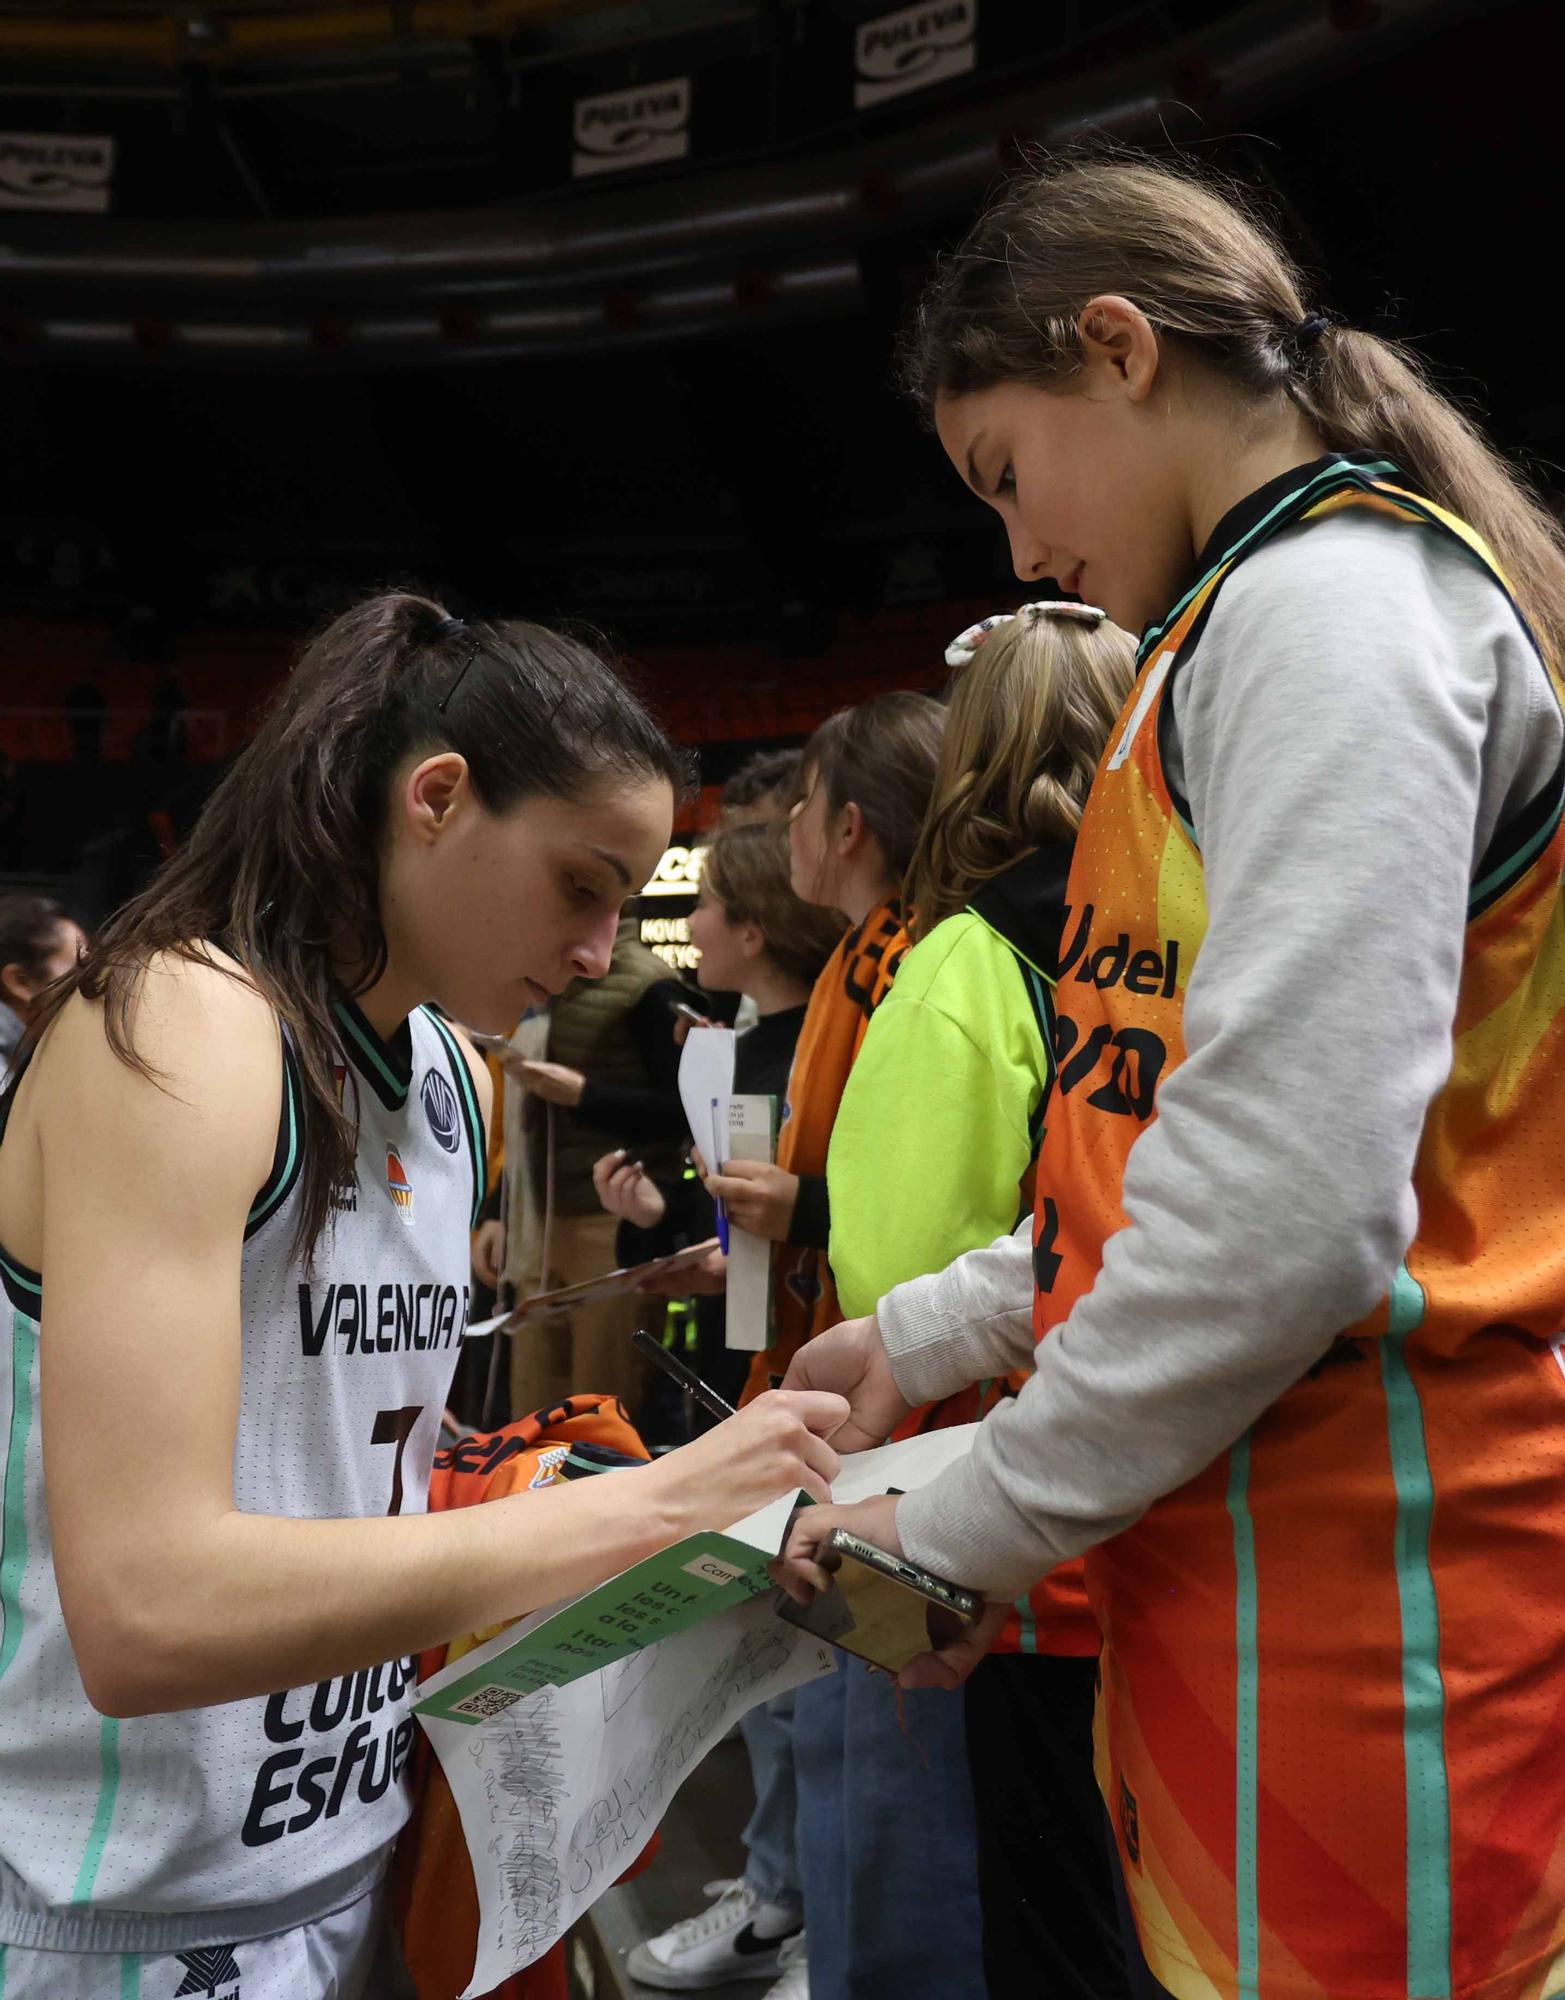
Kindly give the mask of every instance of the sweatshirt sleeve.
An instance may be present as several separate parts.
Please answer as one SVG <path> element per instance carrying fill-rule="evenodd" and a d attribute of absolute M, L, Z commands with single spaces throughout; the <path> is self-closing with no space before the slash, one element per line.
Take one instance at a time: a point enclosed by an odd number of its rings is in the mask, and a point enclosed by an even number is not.
<path fill-rule="evenodd" d="M 1032 1262 L 1032 1217 L 1028 1215 L 1009 1233 L 960 1257 L 948 1267 L 899 1286 L 879 1301 L 876 1313 L 897 1388 L 912 1406 L 940 1400 L 977 1381 L 1031 1367 L 1034 1358 Z"/>
<path fill-rule="evenodd" d="M 1537 706 L 1538 664 L 1503 596 L 1466 555 L 1422 530 L 1346 521 L 1293 531 L 1250 559 L 1226 586 L 1188 673 L 1179 725 L 1186 785 L 1205 868 L 1209 927 L 1189 982 L 1184 1019 L 1187 1059 L 1165 1077 L 1154 1119 L 1131 1150 L 1122 1193 L 1128 1224 L 1108 1241 L 1098 1282 L 1039 1348 L 1035 1371 L 1019 1396 L 986 1419 L 970 1457 L 899 1503 L 898 1530 L 909 1557 L 995 1596 L 1014 1595 L 1059 1562 L 1129 1526 L 1153 1501 L 1197 1475 L 1384 1295 L 1417 1227 L 1412 1171 L 1427 1108 L 1449 1073 L 1470 877 L 1492 817 L 1559 753 L 1558 705 Z"/>

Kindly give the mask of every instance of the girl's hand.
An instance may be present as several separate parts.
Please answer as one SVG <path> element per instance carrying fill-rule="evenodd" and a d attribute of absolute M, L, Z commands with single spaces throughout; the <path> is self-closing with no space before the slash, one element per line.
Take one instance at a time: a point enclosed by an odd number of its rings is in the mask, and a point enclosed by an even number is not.
<path fill-rule="evenodd" d="M 912 1407 L 897 1389 L 876 1318 L 872 1316 L 841 1322 L 806 1342 L 795 1355 L 783 1385 L 788 1390 L 826 1390 L 847 1398 L 850 1418 L 832 1442 L 844 1454 L 860 1451 L 882 1444 Z"/>
<path fill-rule="evenodd" d="M 897 1495 L 871 1497 L 852 1506 L 803 1508 L 796 1517 L 781 1555 L 769 1568 L 776 1583 L 798 1602 L 808 1604 L 816 1593 L 830 1587 L 831 1577 L 819 1560 L 822 1545 L 833 1530 L 840 1527 L 892 1555 L 905 1556 L 896 1528 Z M 986 1655 L 1005 1621 L 1010 1606 L 1004 1602 L 989 1603 L 973 1627 L 959 1626 L 948 1641 L 932 1641 L 931 1650 L 909 1661 L 898 1676 L 899 1687 L 957 1689 Z M 931 1606 L 936 1616 L 956 1625 L 951 1615 Z"/>
<path fill-rule="evenodd" d="M 572 1108 L 580 1103 L 586 1079 L 580 1071 L 552 1062 L 521 1059 L 512 1067 L 508 1066 L 509 1072 L 517 1076 L 531 1094 L 547 1102 Z"/>
<path fill-rule="evenodd" d="M 729 1220 L 748 1233 L 779 1242 L 787 1239 L 798 1194 L 799 1178 L 772 1164 L 760 1162 L 729 1161 L 721 1173 L 706 1173 L 703 1183 L 710 1196 L 724 1203 Z"/>
<path fill-rule="evenodd" d="M 628 1158 L 626 1150 L 622 1148 L 601 1157 L 595 1162 L 592 1172 L 593 1183 L 602 1208 L 641 1229 L 650 1229 L 662 1221 L 667 1211 L 667 1200 L 639 1162 Z"/>
<path fill-rule="evenodd" d="M 471 1257 L 473 1272 L 479 1283 L 491 1291 L 497 1289 L 503 1270 L 505 1235 L 504 1222 L 498 1219 L 489 1219 L 482 1222 L 472 1236 Z"/>
<path fill-rule="evenodd" d="M 663 1455 L 641 1478 L 662 1480 L 672 1491 L 676 1508 L 695 1523 L 691 1533 L 702 1528 L 724 1529 L 786 1493 L 803 1489 L 820 1502 L 829 1502 L 831 1485 L 841 1461 L 826 1440 L 847 1415 L 841 1397 L 815 1392 L 796 1394 L 777 1390 L 763 1395 L 686 1446 Z"/>
<path fill-rule="evenodd" d="M 844 1506 L 826 1505 L 801 1509 L 771 1570 L 775 1580 L 787 1594 L 805 1606 L 818 1594 L 831 1589 L 832 1573 L 820 1562 L 820 1550 L 831 1533 L 839 1527 L 899 1558 L 905 1554 L 896 1530 L 897 1494 L 884 1494 Z"/>
<path fill-rule="evenodd" d="M 644 1281 L 637 1289 L 641 1292 L 669 1298 L 681 1299 L 699 1295 L 720 1295 L 726 1291 L 727 1259 L 720 1250 L 714 1249 L 701 1261 L 674 1271 L 656 1274 Z"/>

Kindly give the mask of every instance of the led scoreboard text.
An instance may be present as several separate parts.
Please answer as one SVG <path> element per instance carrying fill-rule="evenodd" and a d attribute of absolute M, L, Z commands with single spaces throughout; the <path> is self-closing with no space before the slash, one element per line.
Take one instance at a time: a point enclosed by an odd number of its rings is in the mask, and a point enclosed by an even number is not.
<path fill-rule="evenodd" d="M 691 942 L 688 918 L 697 893 L 704 849 L 675 844 L 667 849 L 642 893 L 646 906 L 640 919 L 639 934 L 641 941 L 678 972 L 693 971 L 700 959 L 699 949 Z"/>

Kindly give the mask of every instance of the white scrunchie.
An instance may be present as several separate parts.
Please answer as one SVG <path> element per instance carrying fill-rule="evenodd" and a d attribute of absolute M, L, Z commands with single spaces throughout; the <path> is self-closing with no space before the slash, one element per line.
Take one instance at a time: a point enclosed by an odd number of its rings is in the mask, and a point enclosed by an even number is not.
<path fill-rule="evenodd" d="M 995 629 L 1020 616 L 1033 624 L 1045 617 L 1061 617 L 1091 626 L 1101 625 L 1107 614 L 1099 607 L 1066 600 L 1048 600 L 1025 603 L 1015 612 L 993 614 L 969 627 L 948 645 L 945 654 L 946 664 L 955 669 L 970 664 L 980 646 Z"/>

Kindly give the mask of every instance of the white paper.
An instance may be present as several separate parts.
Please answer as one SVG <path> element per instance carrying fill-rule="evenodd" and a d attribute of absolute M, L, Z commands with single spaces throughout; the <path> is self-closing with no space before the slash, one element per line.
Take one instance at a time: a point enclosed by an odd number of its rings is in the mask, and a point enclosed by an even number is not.
<path fill-rule="evenodd" d="M 679 1069 L 679 1091 L 689 1130 L 710 1172 L 717 1172 L 726 1158 L 734 1075 L 735 1035 L 729 1028 L 692 1027 L 686 1037 Z"/>
<path fill-rule="evenodd" d="M 422 1718 L 453 1791 L 474 1866 L 480 1908 L 475 1969 L 461 2000 L 487 1992 L 543 1955 L 644 1850 L 679 1785 L 744 1711 L 834 1669 L 831 1648 L 779 1620 L 763 1598 L 741 1606 L 561 1688 L 547 1687 L 479 1727 Z"/>
<path fill-rule="evenodd" d="M 894 1488 L 907 1493 L 929 1482 L 971 1450 L 978 1428 L 977 1423 L 939 1429 L 844 1458 L 832 1491 L 832 1504 L 840 1506 L 880 1495 Z M 797 1495 L 788 1494 L 727 1529 L 726 1534 L 773 1555 L 779 1554 L 785 1528 L 797 1504 Z"/>
<path fill-rule="evenodd" d="M 970 1424 L 936 1430 L 844 1458 L 832 1495 L 834 1505 L 845 1505 L 895 1489 L 909 1492 L 930 1481 L 970 1451 L 979 1426 Z M 483 1644 L 464 1653 L 419 1684 L 418 1697 L 424 1701 L 500 1657 L 575 1599 L 564 1598 L 514 1621 Z M 784 1533 L 798 1502 L 798 1494 L 790 1492 L 721 1532 L 771 1557 L 780 1553 Z M 633 1577 L 637 1565 L 620 1574 Z M 441 1720 L 420 1716 L 420 1721 Z"/>
<path fill-rule="evenodd" d="M 761 1352 L 771 1343 L 771 1246 L 769 1241 L 731 1224 L 726 1284 L 725 1343 L 730 1351 Z M 729 1159 L 767 1163 L 774 1161 L 775 1102 L 769 1095 L 736 1095 L 730 1099 Z"/>
<path fill-rule="evenodd" d="M 604 1670 L 512 1701 L 494 1719 L 475 1724 L 419 1714 L 452 1788 L 474 1870 L 479 1902 L 479 1956 L 463 2000 L 482 1994 L 542 1955 L 641 1853 L 678 1786 L 735 1719 L 749 1708 L 833 1669 L 832 1648 L 777 1618 L 768 1595 L 734 1607 L 616 1661 Z M 844 1458 L 832 1501 L 844 1505 L 897 1488 L 908 1492 L 934 1478 L 971 1449 L 977 1424 L 935 1431 Z M 488 1664 L 564 1607 L 563 1601 L 529 1615 L 421 1684 L 421 1700 Z M 789 1493 L 724 1530 L 729 1537 L 776 1556 L 799 1496 Z"/>

